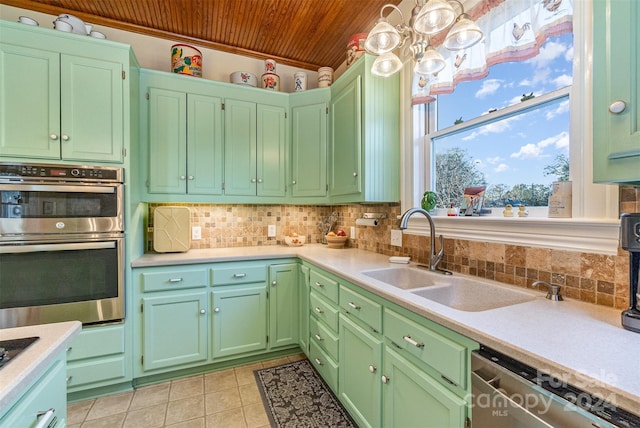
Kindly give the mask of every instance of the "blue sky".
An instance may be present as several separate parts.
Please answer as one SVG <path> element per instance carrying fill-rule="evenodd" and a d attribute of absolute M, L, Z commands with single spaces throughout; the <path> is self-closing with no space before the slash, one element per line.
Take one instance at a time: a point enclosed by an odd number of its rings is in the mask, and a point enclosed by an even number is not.
<path fill-rule="evenodd" d="M 492 123 L 436 142 L 436 150 L 440 152 L 452 147 L 460 147 L 466 149 L 480 170 L 484 172 L 490 184 L 548 184 L 556 180 L 556 176 L 544 176 L 544 167 L 553 161 L 558 153 L 569 154 L 569 103 L 567 98 L 537 110 Z M 483 80 L 459 83 L 452 94 L 439 96 L 438 128 L 442 129 L 452 125 L 460 117 L 466 120 L 485 114 L 492 108 L 500 109 L 519 102 L 523 94 L 540 95 L 570 85 L 572 80 L 573 47 L 571 33 L 550 38 L 541 49 L 539 55 L 529 60 L 495 65 L 489 69 L 489 76 Z"/>

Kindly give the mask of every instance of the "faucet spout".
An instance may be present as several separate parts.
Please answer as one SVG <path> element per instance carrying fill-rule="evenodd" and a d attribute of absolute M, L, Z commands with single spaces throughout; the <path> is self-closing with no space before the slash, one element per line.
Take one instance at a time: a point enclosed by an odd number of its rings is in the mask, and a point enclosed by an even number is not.
<path fill-rule="evenodd" d="M 417 213 L 419 213 L 426 217 L 428 221 L 430 229 L 430 241 L 429 264 L 429 271 L 441 271 L 448 274 L 452 274 L 450 272 L 442 270 L 437 267 L 444 255 L 444 239 L 442 235 L 438 237 L 440 245 L 440 250 L 436 253 L 435 246 L 435 225 L 431 216 L 426 210 L 418 207 L 414 207 L 406 211 L 401 217 L 397 226 L 401 229 L 407 229 L 410 217 Z"/>

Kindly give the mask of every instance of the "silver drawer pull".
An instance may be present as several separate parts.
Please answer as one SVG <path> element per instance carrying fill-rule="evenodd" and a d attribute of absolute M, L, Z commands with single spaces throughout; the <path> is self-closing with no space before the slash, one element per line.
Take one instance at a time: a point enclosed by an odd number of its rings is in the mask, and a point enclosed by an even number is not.
<path fill-rule="evenodd" d="M 73 346 L 68 346 L 70 347 L 66 348 L 66 352 L 71 352 L 73 348 L 71 347 Z"/>
<path fill-rule="evenodd" d="M 71 382 L 73 377 L 74 376 L 67 376 L 66 378 L 66 382 L 67 384 Z"/>
<path fill-rule="evenodd" d="M 316 313 L 321 314 L 325 312 L 323 311 L 318 307 L 315 307 L 314 309 Z"/>
<path fill-rule="evenodd" d="M 377 367 L 373 365 L 370 365 L 368 368 L 370 372 L 371 373 L 375 373 L 377 371 Z"/>
<path fill-rule="evenodd" d="M 323 364 L 320 359 L 316 358 L 314 360 L 316 363 L 317 364 L 321 366 L 323 365 Z"/>
<path fill-rule="evenodd" d="M 419 343 L 413 339 L 408 335 L 405 335 L 404 337 L 403 335 L 403 339 L 410 344 L 418 348 L 424 348 L 424 343 Z"/>
<path fill-rule="evenodd" d="M 314 337 L 317 339 L 315 340 L 321 341 L 323 340 L 321 336 L 319 334 L 315 334 Z"/>
<path fill-rule="evenodd" d="M 390 380 L 390 378 L 388 376 L 384 375 L 381 378 L 382 382 L 385 384 L 387 384 Z"/>
<path fill-rule="evenodd" d="M 354 309 L 356 310 L 360 310 L 361 308 L 361 307 L 352 302 L 348 302 L 348 306 L 349 306 Z"/>
<path fill-rule="evenodd" d="M 317 280 L 315 283 L 316 286 L 320 287 L 324 287 L 324 286 L 323 284 L 318 282 Z"/>
<path fill-rule="evenodd" d="M 237 273 L 232 276 L 235 278 L 242 278 L 246 277 L 246 273 Z"/>
<path fill-rule="evenodd" d="M 175 283 L 182 282 L 183 280 L 183 278 L 171 278 L 167 281 L 170 283 Z"/>
<path fill-rule="evenodd" d="M 36 419 L 38 419 L 38 422 L 35 428 L 46 428 L 54 425 L 57 419 L 55 415 L 55 408 L 51 408 L 46 411 L 38 411 L 36 414 Z"/>

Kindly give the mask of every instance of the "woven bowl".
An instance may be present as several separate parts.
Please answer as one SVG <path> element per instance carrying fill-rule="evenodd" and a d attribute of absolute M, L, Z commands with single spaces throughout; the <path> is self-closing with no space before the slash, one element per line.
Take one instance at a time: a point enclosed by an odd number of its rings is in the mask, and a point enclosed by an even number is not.
<path fill-rule="evenodd" d="M 349 239 L 348 236 L 332 236 L 326 235 L 325 237 L 329 248 L 342 248 L 344 247 L 347 240 Z"/>

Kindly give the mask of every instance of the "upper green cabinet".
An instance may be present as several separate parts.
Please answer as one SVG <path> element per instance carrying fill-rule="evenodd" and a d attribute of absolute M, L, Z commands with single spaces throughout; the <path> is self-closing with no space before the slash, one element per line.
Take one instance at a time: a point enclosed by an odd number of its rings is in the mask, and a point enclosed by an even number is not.
<path fill-rule="evenodd" d="M 593 155 L 594 166 L 593 177 L 594 182 L 640 184 L 640 30 L 637 25 L 640 20 L 640 3 L 634 0 L 594 0 L 593 5 Z"/>
<path fill-rule="evenodd" d="M 149 87 L 149 135 L 154 147 L 149 152 L 149 173 L 148 188 L 150 193 L 217 195 L 222 194 L 223 160 L 222 98 L 200 95 Z"/>
<path fill-rule="evenodd" d="M 235 99 L 225 99 L 225 177 L 224 181 L 225 195 L 236 196 L 261 196 L 284 197 L 286 192 L 286 183 L 287 141 L 285 125 L 286 108 L 280 106 L 263 104 Z"/>
<path fill-rule="evenodd" d="M 0 25 L 1 36 L 0 51 L 0 156 L 18 158 L 102 162 L 123 162 L 128 141 L 127 132 L 129 128 L 129 89 L 131 85 L 129 69 L 131 51 L 127 46 L 104 41 L 88 40 L 69 34 L 59 35 L 52 30 L 37 27 L 23 29 L 24 25 L 2 21 Z"/>
<path fill-rule="evenodd" d="M 399 76 L 384 78 L 372 75 L 370 71 L 374 57 L 365 55 L 355 63 L 331 86 L 329 162 L 330 200 L 336 203 L 369 202 L 394 202 L 399 201 L 400 186 L 399 181 L 400 130 Z"/>

